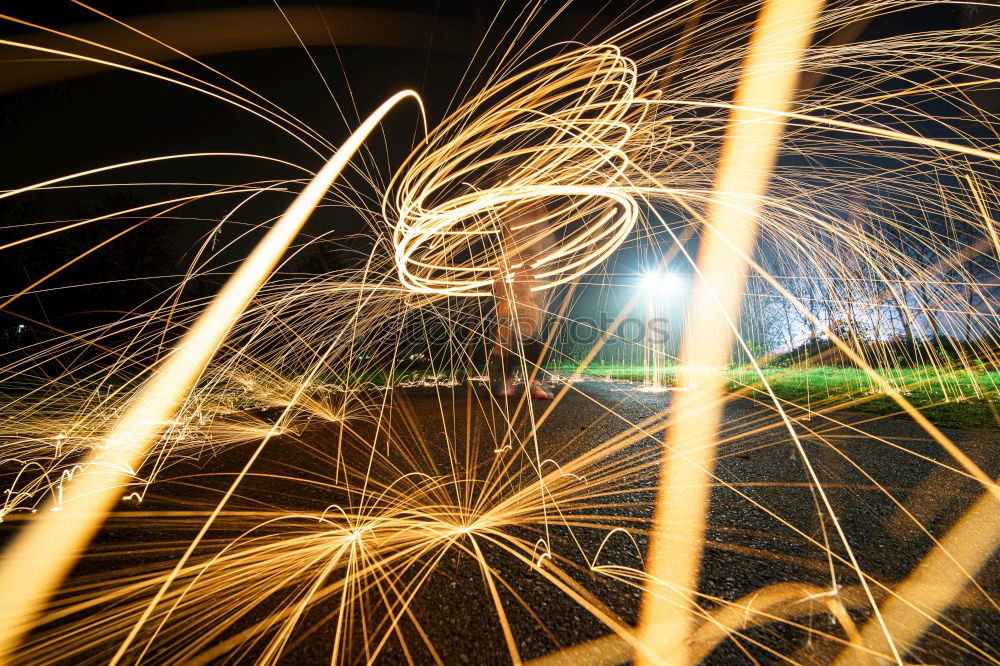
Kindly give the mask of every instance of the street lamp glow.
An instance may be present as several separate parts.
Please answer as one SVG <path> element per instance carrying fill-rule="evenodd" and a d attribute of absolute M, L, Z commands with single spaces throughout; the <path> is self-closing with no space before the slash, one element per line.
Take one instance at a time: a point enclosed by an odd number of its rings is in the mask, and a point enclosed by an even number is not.
<path fill-rule="evenodd" d="M 651 292 L 659 292 L 659 293 L 680 291 L 681 285 L 681 279 L 675 274 L 671 273 L 649 272 L 644 275 L 642 279 L 641 285 L 644 290 Z"/>

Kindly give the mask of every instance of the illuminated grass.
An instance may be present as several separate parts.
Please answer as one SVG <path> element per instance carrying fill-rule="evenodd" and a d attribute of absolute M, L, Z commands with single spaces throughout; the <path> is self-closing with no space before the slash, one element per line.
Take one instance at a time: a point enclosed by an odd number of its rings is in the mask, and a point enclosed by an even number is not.
<path fill-rule="evenodd" d="M 971 369 L 949 370 L 928 366 L 913 368 L 878 369 L 880 373 L 932 421 L 940 425 L 963 427 L 997 424 L 996 406 L 1000 399 L 1000 372 Z M 872 380 L 860 369 L 841 367 L 822 366 L 805 368 L 764 368 L 763 373 L 777 397 L 804 407 L 819 409 L 840 406 L 871 413 L 892 414 L 900 410 L 888 395 L 879 391 Z M 579 371 L 581 375 L 613 380 L 642 382 L 649 373 L 640 365 L 593 364 Z M 768 399 L 756 370 L 746 366 L 728 370 L 729 379 L 727 386 L 730 391 L 747 390 L 752 398 Z M 675 385 L 677 366 L 669 366 L 662 371 L 667 385 Z M 579 370 L 574 364 L 552 366 L 551 371 L 561 374 L 570 374 Z"/>

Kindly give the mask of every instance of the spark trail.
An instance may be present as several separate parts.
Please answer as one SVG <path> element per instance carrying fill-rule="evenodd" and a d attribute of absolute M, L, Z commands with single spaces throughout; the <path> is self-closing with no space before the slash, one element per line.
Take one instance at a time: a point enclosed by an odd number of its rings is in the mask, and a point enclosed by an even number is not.
<path fill-rule="evenodd" d="M 11 539 L 0 565 L 0 654 L 12 661 L 276 662 L 318 641 L 335 662 L 447 662 L 458 654 L 439 615 L 452 612 L 444 581 L 480 581 L 474 597 L 496 631 L 467 653 L 519 663 L 527 660 L 680 663 L 740 657 L 801 663 L 863 660 L 999 662 L 998 647 L 975 628 L 1000 616 L 990 581 L 998 535 L 989 523 L 999 491 L 991 449 L 973 435 L 936 426 L 953 408 L 975 406 L 990 418 L 998 394 L 996 117 L 975 103 L 1000 82 L 1000 25 L 994 22 L 854 41 L 863 28 L 936 3 L 894 1 L 803 3 L 774 0 L 718 11 L 694 0 L 609 18 L 577 41 L 549 39 L 563 13 L 536 2 L 496 20 L 455 87 L 455 102 L 408 145 L 396 145 L 374 130 L 412 90 L 395 93 L 367 119 L 349 117 L 347 100 L 332 99 L 349 138 L 320 169 L 246 151 L 212 153 L 196 149 L 64 175 L 0 191 L 1 200 L 145 188 L 170 191 L 156 202 L 61 220 L 30 219 L 8 227 L 0 254 L 51 248 L 66 236 L 129 221 L 40 279 L 12 287 L 1 306 L 11 315 L 31 297 L 43 300 L 62 275 L 148 223 L 178 224 L 194 215 L 207 231 L 189 263 L 159 296 L 109 323 L 60 332 L 0 359 L 5 425 L 0 435 L 0 520 Z M 3 17 L 39 35 L 0 40 L 25 57 L 70 58 L 192 92 L 273 128 L 308 155 L 329 156 L 334 143 L 290 111 L 197 58 L 223 45 L 190 43 L 187 53 L 162 36 L 76 3 L 144 43 L 133 51 L 92 25 L 74 32 Z M 524 382 L 539 362 L 559 375 L 552 404 L 497 399 L 482 388 L 496 284 L 530 271 L 547 300 L 546 359 L 520 358 Z M 642 270 L 674 270 L 683 347 L 656 347 L 623 331 L 649 299 L 635 284 Z M 128 182 L 131 174 L 208 158 L 251 162 L 267 172 L 232 183 Z M 303 226 L 314 210 L 330 207 L 358 216 L 365 231 L 349 240 Z M 280 13 L 264 40 L 289 29 L 323 77 L 311 50 L 323 36 L 297 12 Z M 581 350 L 564 343 L 584 304 L 615 303 Z M 511 265 L 505 245 L 511 220 L 529 219 L 517 234 L 546 245 L 528 263 Z M 572 647 L 559 620 L 581 613 L 607 636 Z M 670 392 L 646 393 L 624 380 L 649 376 L 622 360 L 657 358 L 656 376 Z M 336 245 L 346 259 L 318 273 L 296 272 L 295 261 Z M 121 530 L 139 543 L 151 525 L 166 534 L 132 551 L 101 536 Z M 200 278 L 228 278 L 217 296 L 193 299 L 185 289 Z M 875 408 L 908 416 L 907 425 L 845 411 Z M 751 587 L 719 588 L 730 572 L 750 572 Z M 239 242 L 266 229 L 250 254 L 238 257 Z M 258 213 L 269 196 L 283 201 L 272 217 Z M 106 567 L 65 576 L 77 561 Z M 788 393 L 789 376 L 806 387 Z"/>

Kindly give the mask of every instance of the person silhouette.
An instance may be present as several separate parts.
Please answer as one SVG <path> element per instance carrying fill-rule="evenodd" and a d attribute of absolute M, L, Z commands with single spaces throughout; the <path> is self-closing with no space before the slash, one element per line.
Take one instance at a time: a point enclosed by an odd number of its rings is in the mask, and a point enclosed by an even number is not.
<path fill-rule="evenodd" d="M 495 216 L 501 239 L 499 245 L 499 271 L 492 287 L 496 308 L 496 324 L 489 361 L 490 379 L 494 393 L 502 398 L 515 395 L 514 373 L 523 363 L 524 379 L 532 399 L 553 400 L 553 394 L 541 377 L 542 371 L 540 366 L 544 350 L 541 338 L 548 306 L 543 279 L 539 277 L 534 264 L 545 249 L 552 246 L 552 236 L 548 224 L 548 212 L 542 204 L 537 203 L 515 204 Z"/>

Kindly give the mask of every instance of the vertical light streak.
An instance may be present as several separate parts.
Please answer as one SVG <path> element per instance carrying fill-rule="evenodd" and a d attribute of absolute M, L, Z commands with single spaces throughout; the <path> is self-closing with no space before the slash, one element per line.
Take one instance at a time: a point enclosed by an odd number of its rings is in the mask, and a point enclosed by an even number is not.
<path fill-rule="evenodd" d="M 466 367 L 474 366 L 471 350 L 442 349 L 429 337 L 433 326 L 480 335 L 483 316 L 479 300 L 509 267 L 497 260 L 501 226 L 495 223 L 525 207 L 543 205 L 551 214 L 545 224 L 561 232 L 530 267 L 547 280 L 538 289 L 569 285 L 557 315 L 548 320 L 562 323 L 569 312 L 581 276 L 597 268 L 614 288 L 612 262 L 603 263 L 633 236 L 639 248 L 670 242 L 693 265 L 674 226 L 674 216 L 656 212 L 665 205 L 684 219 L 700 218 L 701 206 L 714 200 L 704 225 L 687 224 L 684 235 L 705 229 L 700 306 L 711 325 L 685 338 L 688 345 L 702 344 L 684 356 L 695 395 L 681 396 L 673 475 L 660 480 L 676 500 L 657 512 L 663 534 L 654 542 L 675 579 L 650 578 L 679 620 L 673 623 L 683 655 L 655 653 L 662 632 L 649 631 L 646 659 L 696 662 L 726 638 L 768 649 L 743 629 L 776 622 L 843 645 L 840 629 L 829 633 L 795 623 L 798 617 L 833 611 L 854 648 L 843 659 L 907 650 L 932 625 L 969 653 L 985 654 L 975 630 L 936 617 L 982 589 L 959 594 L 997 539 L 994 531 L 974 532 L 977 541 L 931 552 L 920 576 L 900 587 L 898 603 L 887 602 L 854 557 L 850 543 L 803 449 L 792 424 L 815 420 L 823 425 L 808 429 L 884 495 L 903 508 L 866 468 L 839 449 L 831 428 L 844 429 L 980 482 L 997 498 L 1000 488 L 904 397 L 906 386 L 917 386 L 878 373 L 892 367 L 894 345 L 880 343 L 901 325 L 917 351 L 905 358 L 912 363 L 931 353 L 929 374 L 948 401 L 958 372 L 931 347 L 942 339 L 938 331 L 930 341 L 913 335 L 917 318 L 966 316 L 964 371 L 975 380 L 976 396 L 988 395 L 993 376 L 972 367 L 973 361 L 996 363 L 991 286 L 967 263 L 1000 245 L 988 209 L 997 196 L 990 179 L 1000 154 L 958 141 L 982 142 L 942 117 L 943 140 L 912 134 L 925 112 L 922 99 L 937 92 L 956 103 L 970 85 L 989 89 L 998 79 L 950 80 L 972 56 L 994 69 L 996 25 L 976 31 L 946 31 L 831 50 L 811 47 L 802 80 L 846 64 L 844 77 L 799 98 L 809 105 L 792 114 L 786 99 L 757 99 L 743 91 L 736 101 L 727 101 L 750 35 L 747 22 L 765 2 L 754 3 L 684 35 L 685 54 L 661 48 L 660 37 L 672 27 L 663 17 L 693 3 L 684 2 L 635 24 L 610 42 L 567 51 L 517 73 L 523 58 L 511 58 L 397 170 L 382 205 L 388 229 L 378 223 L 366 264 L 305 281 L 269 278 L 224 336 L 224 347 L 199 372 L 153 452 L 137 456 L 147 486 L 173 461 L 249 440 L 262 440 L 185 553 L 140 590 L 102 577 L 96 584 L 107 587 L 108 597 L 79 592 L 90 585 L 87 575 L 60 590 L 59 609 L 23 644 L 17 659 L 37 663 L 94 654 L 127 633 L 111 663 L 169 652 L 174 660 L 208 663 L 236 648 L 266 643 L 266 659 L 283 653 L 306 610 L 341 595 L 333 640 L 333 661 L 372 660 L 396 637 L 407 659 L 413 659 L 402 626 L 410 621 L 434 660 L 441 661 L 411 602 L 447 551 L 474 553 L 485 580 L 483 601 L 498 618 L 508 650 L 518 660 L 519 627 L 508 620 L 502 599 L 512 598 L 534 615 L 506 578 L 506 565 L 475 549 L 480 538 L 525 555 L 525 563 L 616 634 L 561 653 L 565 663 L 599 659 L 618 664 L 644 648 L 630 628 L 587 590 L 567 585 L 560 540 L 547 537 L 552 525 L 568 526 L 596 580 L 643 581 L 629 558 L 605 567 L 604 544 L 629 530 L 611 527 L 599 501 L 637 481 L 650 481 L 649 449 L 643 458 L 625 450 L 664 431 L 663 413 L 607 438 L 589 425 L 571 440 L 595 448 L 579 455 L 537 436 L 539 428 L 574 388 L 568 382 L 538 418 L 528 401 L 509 412 L 466 392 L 464 441 L 458 430 L 457 396 L 442 376 L 463 352 Z M 757 434 L 779 427 L 769 420 L 770 409 L 790 432 L 849 557 L 860 584 L 842 587 L 832 568 L 849 562 L 833 551 L 823 522 L 822 539 L 732 486 L 729 491 L 822 552 L 831 570 L 832 590 L 762 587 L 737 602 L 696 594 L 716 606 L 695 630 L 694 605 L 709 483 L 728 486 L 710 473 L 724 446 L 751 446 Z M 142 387 L 129 384 L 112 390 L 108 379 L 125 365 L 143 364 L 170 328 L 188 326 L 201 310 L 172 299 L 165 326 L 154 330 L 138 318 L 89 332 L 88 345 L 134 335 L 122 351 L 101 348 L 114 359 L 70 366 L 83 381 L 62 387 L 62 378 L 32 389 L 43 393 L 29 401 L 18 396 L 7 407 L 18 440 L 2 449 L 32 456 L 17 472 L 0 514 L 30 511 L 78 474 L 74 462 L 106 435 Z M 287 557 L 243 547 L 240 538 L 207 564 L 197 553 L 214 520 L 237 521 L 239 512 L 223 511 L 270 437 L 279 432 L 302 434 L 299 443 L 319 453 L 316 471 L 336 470 L 331 489 L 357 499 L 359 510 L 339 510 L 346 525 L 378 526 L 378 538 L 349 543 L 326 514 L 296 516 L 326 533 L 301 539 L 293 522 L 271 537 Z M 720 378 L 734 340 L 748 350 L 732 329 L 775 297 L 783 307 L 789 348 L 796 339 L 788 313 L 799 313 L 814 339 L 823 330 L 834 348 L 820 353 L 816 370 L 842 355 L 861 369 L 844 394 L 820 398 L 806 371 L 806 414 L 784 409 L 773 391 L 747 429 L 727 422 L 720 433 Z M 836 420 L 830 410 L 859 404 L 882 394 L 892 399 L 969 472 Z M 403 325 L 418 320 L 424 336 L 436 402 L 423 408 L 388 390 L 402 364 Z M 815 30 L 828 33 L 906 7 L 906 0 L 833 6 Z M 62 361 L 79 341 L 70 334 L 11 367 L 10 374 L 29 377 L 43 363 Z M 727 160 L 716 165 L 727 111 L 732 122 L 757 123 L 753 152 L 735 155 L 736 136 L 730 127 Z M 26 224 L 32 235 L 0 247 L 1 250 L 123 215 L 148 205 L 54 227 Z M 575 379 L 645 296 L 651 317 L 662 300 L 639 292 L 575 369 Z M 781 154 L 810 164 L 808 171 L 782 161 L 763 196 L 773 158 L 758 146 L 780 135 L 783 121 L 796 128 L 781 140 Z M 244 629 L 260 600 L 294 587 L 308 594 Z M 0 199 L 33 190 L 103 186 L 57 183 L 139 163 L 103 167 L 0 194 Z M 593 558 L 564 509 L 590 508 L 593 519 L 574 511 L 572 521 L 608 533 Z M 875 610 L 881 630 L 864 645 L 846 609 Z M 335 455 L 324 456 L 312 419 L 339 424 Z M 364 192 L 329 191 L 323 202 L 352 206 L 363 217 L 368 206 Z M 940 85 L 915 84 L 902 92 L 887 83 L 924 68 L 940 77 Z M 841 202 L 872 198 L 869 222 L 839 218 Z M 374 422 L 374 437 L 354 433 L 342 418 L 353 409 Z M 647 339 L 650 379 L 661 385 L 664 350 Z M 65 625 L 56 619 L 74 594 L 88 610 Z M 918 583 L 933 581 L 935 571 L 949 570 L 945 589 L 925 597 Z M 106 459 L 111 474 L 129 474 L 128 448 Z M 247 410 L 263 405 L 285 410 L 272 426 Z M 349 562 L 315 567 L 338 548 L 350 548 Z M 784 548 L 754 543 L 753 556 L 783 558 Z M 867 156 L 885 158 L 896 168 L 855 169 Z M 367 389 L 366 374 L 390 367 L 376 393 Z M 772 389 L 756 363 L 758 386 L 746 386 L 745 396 Z M 547 538 L 522 543 L 514 534 L 527 525 Z M 440 423 L 445 450 L 435 451 L 437 432 L 425 433 L 425 421 Z M 747 282 L 742 256 L 770 294 Z M 209 269 L 198 257 L 179 285 Z M 354 466 L 348 452 L 357 444 L 368 466 Z M 502 448 L 479 475 L 480 453 Z M 603 415 L 629 421 L 631 412 L 609 407 Z M 647 499 L 628 500 L 626 510 L 646 512 Z M 376 332 L 394 327 L 397 339 L 388 346 Z M 760 266 L 746 247 L 766 249 Z M 146 516 L 130 514 L 124 520 L 145 527 Z M 376 162 L 366 184 L 379 188 Z M 924 518 L 907 515 L 929 537 Z M 721 180 L 727 164 L 741 177 Z M 983 296 L 982 312 L 973 307 L 974 294 Z M 664 621 L 648 610 L 644 622 Z M 336 340 L 351 337 L 342 354 Z M 984 121 L 989 111 L 968 109 Z M 241 207 L 231 208 L 216 230 Z"/>
<path fill-rule="evenodd" d="M 52 502 L 7 549 L 0 572 L 0 589 L 4 589 L 5 601 L 0 606 L 0 660 L 8 658 L 36 616 L 98 529 L 103 518 L 120 496 L 122 487 L 136 471 L 151 447 L 251 299 L 256 294 L 312 212 L 357 149 L 388 112 L 402 100 L 411 96 L 420 104 L 419 96 L 413 90 L 403 90 L 390 97 L 358 127 L 300 194 L 249 255 L 153 375 L 95 452 L 82 465 L 84 470 L 64 485 L 65 502 L 58 513 Z"/>
<path fill-rule="evenodd" d="M 660 328 L 666 308 L 663 304 L 664 295 L 659 291 L 659 284 L 653 289 L 649 290 L 646 299 L 646 337 L 644 346 L 646 358 L 644 374 L 649 388 L 655 390 L 660 390 L 666 387 L 665 379 L 666 347 L 665 341 L 660 335 Z"/>
<path fill-rule="evenodd" d="M 688 641 L 693 628 L 693 594 L 696 588 L 709 499 L 710 475 L 715 453 L 724 391 L 724 374 L 719 370 L 728 364 L 732 340 L 730 322 L 737 318 L 747 267 L 741 255 L 751 255 L 756 236 L 758 210 L 770 178 L 784 124 L 780 114 L 787 111 L 794 96 L 801 62 L 822 5 L 821 0 L 768 0 L 758 16 L 734 104 L 757 109 L 734 109 L 730 116 L 698 261 L 699 265 L 682 353 L 681 379 L 688 391 L 679 392 L 673 413 L 675 422 L 666 439 L 646 569 L 648 575 L 639 626 L 643 648 L 637 656 L 638 664 L 662 663 L 687 664 L 690 660 Z"/>

